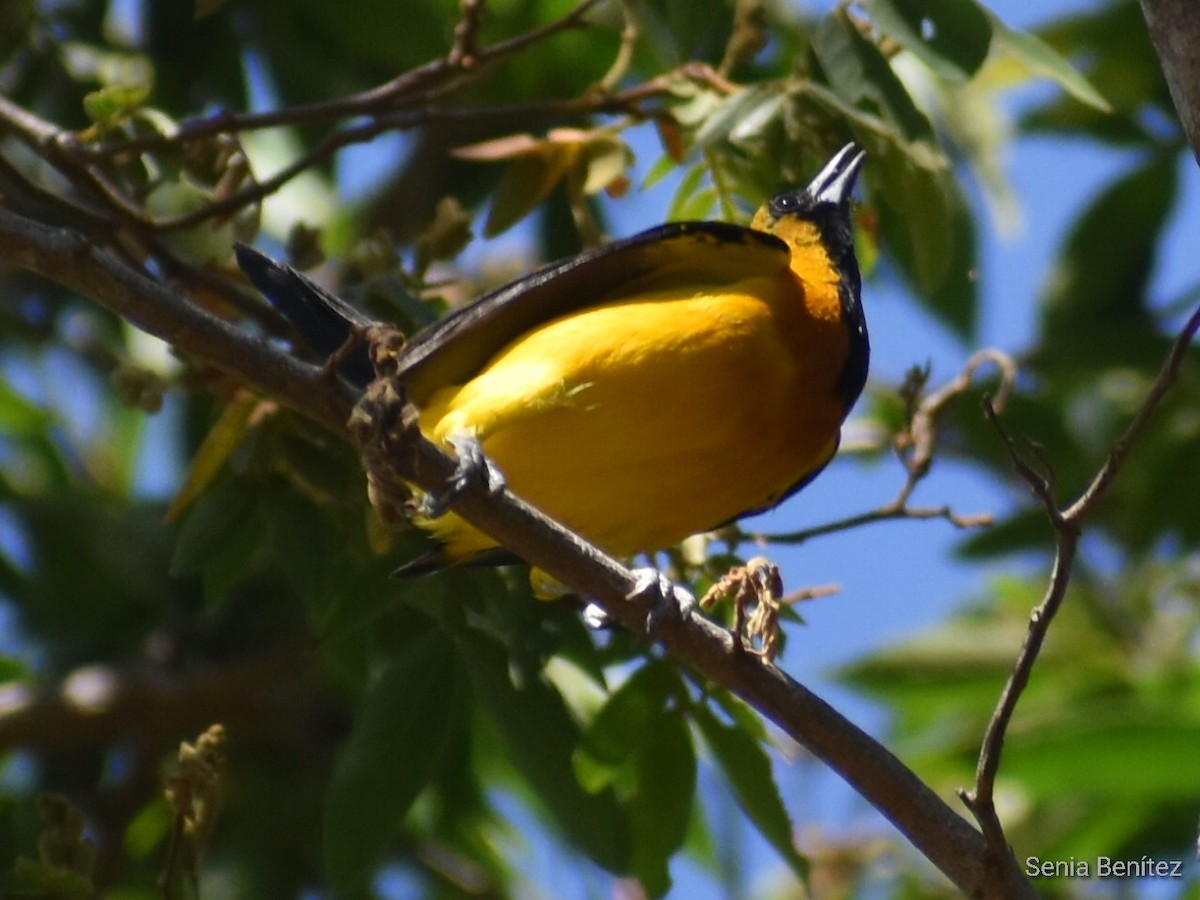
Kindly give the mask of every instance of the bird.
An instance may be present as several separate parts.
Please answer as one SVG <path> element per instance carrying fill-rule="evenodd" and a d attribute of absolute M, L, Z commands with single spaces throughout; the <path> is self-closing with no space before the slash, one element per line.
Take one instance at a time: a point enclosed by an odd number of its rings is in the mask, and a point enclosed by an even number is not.
<path fill-rule="evenodd" d="M 396 375 L 419 412 L 420 431 L 448 449 L 476 446 L 501 473 L 510 490 L 611 554 L 625 558 L 658 552 L 691 536 L 773 508 L 811 482 L 832 459 L 839 445 L 841 427 L 866 384 L 870 350 L 855 249 L 851 194 L 867 154 L 850 142 L 824 164 L 806 187 L 780 192 L 765 203 L 747 226 L 717 221 L 673 221 L 543 267 L 464 306 L 411 337 L 398 358 Z M 235 252 L 245 275 L 288 320 L 312 352 L 325 360 L 337 353 L 338 375 L 362 389 L 376 376 L 364 347 L 346 353 L 352 334 L 375 323 L 365 314 L 294 269 L 240 243 Z M 434 539 L 434 549 L 399 567 L 398 576 L 418 576 L 461 564 L 502 565 L 521 561 L 453 512 L 437 509 L 416 520 Z"/>

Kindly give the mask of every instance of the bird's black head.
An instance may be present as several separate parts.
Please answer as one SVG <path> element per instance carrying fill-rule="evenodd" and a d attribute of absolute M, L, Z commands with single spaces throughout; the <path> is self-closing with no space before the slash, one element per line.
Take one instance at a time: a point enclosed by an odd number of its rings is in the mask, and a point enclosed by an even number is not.
<path fill-rule="evenodd" d="M 815 225 L 834 262 L 845 269 L 857 284 L 858 278 L 857 262 L 854 256 L 853 229 L 850 205 L 852 191 L 866 156 L 865 151 L 853 143 L 848 143 L 825 165 L 804 189 L 780 193 L 772 198 L 756 218 L 754 226 L 776 234 L 784 239 L 801 222 Z"/>
<path fill-rule="evenodd" d="M 869 348 L 865 318 L 861 305 L 861 277 L 855 253 L 853 224 L 850 201 L 853 188 L 866 156 L 865 152 L 854 143 L 849 143 L 830 159 L 805 189 L 778 194 L 761 209 L 751 226 L 769 232 L 787 243 L 793 253 L 792 268 L 803 277 L 835 275 L 839 284 L 843 321 L 851 337 L 851 351 L 839 380 L 839 392 L 850 406 L 861 392 L 866 379 Z"/>

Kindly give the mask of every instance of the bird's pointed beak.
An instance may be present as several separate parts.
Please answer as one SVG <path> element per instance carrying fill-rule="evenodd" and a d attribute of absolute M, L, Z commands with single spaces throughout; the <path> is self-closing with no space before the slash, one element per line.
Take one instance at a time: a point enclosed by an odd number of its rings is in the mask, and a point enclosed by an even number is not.
<path fill-rule="evenodd" d="M 828 203 L 839 205 L 848 202 L 859 172 L 867 154 L 857 145 L 851 142 L 845 145 L 824 167 L 813 179 L 806 190 L 814 203 Z"/>

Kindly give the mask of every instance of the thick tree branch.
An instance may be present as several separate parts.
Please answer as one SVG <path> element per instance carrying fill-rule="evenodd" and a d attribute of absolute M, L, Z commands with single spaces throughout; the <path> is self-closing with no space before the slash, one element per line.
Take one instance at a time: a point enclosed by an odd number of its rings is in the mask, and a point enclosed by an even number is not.
<path fill-rule="evenodd" d="M 264 341 L 230 325 L 143 272 L 134 269 L 71 230 L 49 227 L 0 208 L 0 260 L 35 273 L 92 299 L 143 330 L 157 336 L 244 379 L 322 423 L 340 430 L 355 400 L 348 390 L 316 369 L 274 349 Z"/>
<path fill-rule="evenodd" d="M 658 642 L 678 661 L 737 694 L 833 768 L 886 817 L 962 891 L 977 898 L 1034 896 L 1010 855 L 994 852 L 979 832 L 955 812 L 895 756 L 779 668 L 745 652 L 729 632 L 700 617 L 656 619 L 649 638 Z M 82 293 L 148 331 L 210 361 L 327 425 L 342 427 L 354 398 L 335 380 L 198 309 L 162 285 L 69 232 L 47 228 L 0 209 L 0 257 Z M 630 571 L 512 495 L 471 488 L 453 503 L 455 511 L 527 560 L 603 606 L 612 618 L 633 631 L 644 633 L 652 601 L 633 595 L 638 581 Z M 441 489 L 454 471 L 454 460 L 411 429 L 403 429 L 404 450 L 389 457 L 396 476 L 431 490 Z"/>
<path fill-rule="evenodd" d="M 1162 67 L 1173 103 L 1196 159 L 1200 163 L 1200 6 L 1190 0 L 1140 0 L 1141 9 L 1146 20 L 1150 36 Z"/>
<path fill-rule="evenodd" d="M 1009 852 L 995 853 L 977 832 L 888 750 L 775 665 L 743 650 L 736 636 L 699 616 L 669 617 L 654 615 L 654 600 L 637 595 L 638 579 L 630 570 L 507 491 L 491 492 L 484 486 L 474 485 L 453 502 L 454 511 L 533 565 L 595 602 L 617 623 L 658 643 L 676 660 L 739 696 L 830 766 L 896 826 L 928 858 L 968 896 L 1005 898 L 1035 896 Z M 363 450 L 371 468 L 372 461 L 390 466 L 390 472 L 371 471 L 373 476 L 417 484 L 431 491 L 441 491 L 455 474 L 455 461 L 419 433 L 415 411 L 396 394 L 393 409 L 371 409 L 373 435 L 383 443 Z"/>

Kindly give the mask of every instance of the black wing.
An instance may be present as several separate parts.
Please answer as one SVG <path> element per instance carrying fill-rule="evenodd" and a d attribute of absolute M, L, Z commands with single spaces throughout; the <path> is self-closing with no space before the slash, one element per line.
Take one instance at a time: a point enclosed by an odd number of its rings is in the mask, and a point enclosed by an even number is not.
<path fill-rule="evenodd" d="M 705 285 L 729 283 L 754 276 L 775 274 L 789 267 L 790 250 L 783 241 L 765 232 L 721 222 L 682 222 L 663 225 L 550 265 L 506 285 L 447 316 L 413 337 L 403 353 L 399 373 L 418 405 L 439 387 L 467 382 L 505 345 L 538 325 L 607 300 L 682 283 Z M 373 324 L 367 316 L 292 268 L 276 262 L 241 243 L 235 247 L 239 264 L 253 283 L 288 320 L 314 351 L 326 358 L 342 347 L 355 329 Z M 338 371 L 353 382 L 363 387 L 374 377 L 365 346 L 351 354 Z"/>
<path fill-rule="evenodd" d="M 719 284 L 782 271 L 790 264 L 790 250 L 784 242 L 769 234 L 737 225 L 716 222 L 682 222 L 663 225 L 550 265 L 506 285 L 431 325 L 411 340 L 400 363 L 401 375 L 418 404 L 438 387 L 468 382 L 507 343 L 541 324 L 610 299 L 680 283 Z"/>

